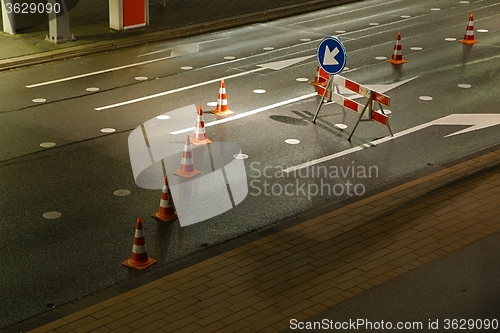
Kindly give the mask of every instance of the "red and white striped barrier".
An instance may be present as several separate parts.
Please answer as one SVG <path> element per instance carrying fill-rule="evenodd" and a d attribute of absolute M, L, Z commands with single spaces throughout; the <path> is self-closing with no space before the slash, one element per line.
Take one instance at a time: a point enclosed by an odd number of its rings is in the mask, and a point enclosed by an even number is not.
<path fill-rule="evenodd" d="M 372 91 L 373 91 L 373 100 L 383 105 L 388 106 L 390 105 L 390 99 L 388 96 L 378 92 L 372 90 L 368 87 L 357 83 L 353 81 L 343 77 L 339 75 L 334 75 L 334 84 L 341 86 L 365 97 L 369 99 Z"/>
<path fill-rule="evenodd" d="M 339 87 L 343 87 L 358 94 L 367 98 L 372 97 L 373 101 L 371 108 L 371 115 L 369 112 L 369 119 L 376 121 L 384 125 L 388 126 L 388 116 L 379 111 L 373 109 L 373 105 L 376 101 L 380 105 L 390 106 L 390 97 L 381 93 L 375 91 L 366 86 L 357 83 L 339 75 L 334 75 L 332 83 Z M 317 86 L 318 95 L 324 96 L 323 94 L 330 100 L 351 110 L 360 113 L 362 112 L 366 106 L 339 94 L 334 89 L 330 89 L 325 95 L 326 83 L 330 78 L 328 74 L 320 68 L 319 73 L 319 77 L 325 80 L 325 84 Z"/>

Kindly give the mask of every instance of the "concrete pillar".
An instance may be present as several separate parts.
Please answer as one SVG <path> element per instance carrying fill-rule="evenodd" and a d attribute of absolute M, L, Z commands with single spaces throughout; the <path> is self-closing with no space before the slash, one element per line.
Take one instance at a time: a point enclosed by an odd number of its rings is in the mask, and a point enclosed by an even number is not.
<path fill-rule="evenodd" d="M 67 42 L 76 39 L 70 34 L 69 14 L 66 7 L 65 0 L 59 0 L 61 6 L 61 10 L 59 14 L 58 14 L 53 11 L 48 14 L 49 18 L 49 34 L 46 39 L 53 43 L 58 44 Z M 58 0 L 48 0 L 48 4 L 49 2 L 53 7 Z"/>
<path fill-rule="evenodd" d="M 16 34 L 15 21 L 14 12 L 12 9 L 10 14 L 7 11 L 7 5 L 8 3 L 11 7 L 14 3 L 14 0 L 1 0 L 2 19 L 3 23 L 3 31 L 6 33 L 12 34 Z"/>

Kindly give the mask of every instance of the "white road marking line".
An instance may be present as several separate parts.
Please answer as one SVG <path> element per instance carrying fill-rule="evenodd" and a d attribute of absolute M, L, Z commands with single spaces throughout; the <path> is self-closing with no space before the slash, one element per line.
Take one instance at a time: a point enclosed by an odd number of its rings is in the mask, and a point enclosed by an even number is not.
<path fill-rule="evenodd" d="M 145 56 L 159 53 L 173 50 L 170 48 L 167 49 L 165 49 L 154 51 L 151 52 L 138 55 L 137 57 L 141 57 Z"/>
<path fill-rule="evenodd" d="M 290 167 L 283 170 L 283 172 L 289 173 L 294 171 L 297 170 L 309 167 L 313 165 L 334 159 L 346 155 L 351 154 L 351 153 L 365 149 L 361 146 L 357 146 L 337 153 L 320 158 L 311 161 L 295 166 Z"/>
<path fill-rule="evenodd" d="M 31 88 L 43 86 L 72 80 L 95 75 L 106 73 L 123 69 L 142 65 L 161 61 L 172 58 L 172 56 L 165 57 L 146 61 L 111 68 L 103 70 L 77 75 L 69 77 L 48 81 L 35 84 L 27 85 L 26 88 Z"/>
<path fill-rule="evenodd" d="M 206 81 L 191 85 L 171 90 L 151 95 L 131 100 L 109 105 L 95 108 L 96 111 L 100 111 L 117 107 L 134 103 L 139 102 L 150 99 L 167 95 L 194 88 L 202 86 L 216 82 L 220 82 L 223 79 L 227 80 L 228 79 L 237 77 L 256 72 L 266 69 L 265 67 L 260 67 L 262 68 L 257 68 L 250 71 L 243 72 L 228 76 Z"/>
<path fill-rule="evenodd" d="M 313 165 L 327 161 L 359 151 L 364 149 L 368 147 L 362 146 L 357 146 L 337 153 L 320 158 L 311 161 L 295 166 L 293 166 L 283 170 L 283 172 L 289 173 L 299 169 L 306 168 Z M 370 147 L 376 146 L 377 145 L 397 138 L 420 130 L 429 126 L 429 123 L 427 123 L 396 133 L 395 133 L 393 137 L 389 136 L 371 142 L 372 145 Z"/>
<path fill-rule="evenodd" d="M 238 119 L 242 118 L 259 113 L 265 111 L 285 105 L 289 104 L 309 98 L 317 96 L 316 92 L 312 93 L 287 100 L 270 105 L 246 112 L 218 120 L 209 123 L 205 123 L 205 127 L 213 126 L 219 124 Z M 184 133 L 194 131 L 195 127 L 191 127 L 169 133 L 175 135 Z"/>

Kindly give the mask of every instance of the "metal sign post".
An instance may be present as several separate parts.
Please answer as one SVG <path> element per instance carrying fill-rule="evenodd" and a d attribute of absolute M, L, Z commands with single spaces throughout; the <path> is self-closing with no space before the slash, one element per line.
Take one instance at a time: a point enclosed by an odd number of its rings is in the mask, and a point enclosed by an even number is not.
<path fill-rule="evenodd" d="M 65 43 L 65 42 L 75 40 L 74 36 L 70 32 L 70 26 L 69 15 L 66 4 L 65 5 L 65 0 L 60 0 L 61 9 L 61 13 L 56 13 L 55 11 L 51 11 L 48 15 L 49 19 L 49 35 L 47 35 L 46 40 L 56 44 Z M 57 1 L 58 0 L 48 0 L 48 3 L 52 5 L 53 9 Z"/>

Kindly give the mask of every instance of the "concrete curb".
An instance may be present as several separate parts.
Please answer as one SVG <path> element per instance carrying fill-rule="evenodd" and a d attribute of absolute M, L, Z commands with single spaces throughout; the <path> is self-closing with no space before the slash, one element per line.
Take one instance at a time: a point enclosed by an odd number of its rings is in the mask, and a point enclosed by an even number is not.
<path fill-rule="evenodd" d="M 178 39 L 230 29 L 247 25 L 261 23 L 301 14 L 311 12 L 357 1 L 358 0 L 341 0 L 333 1 L 317 0 L 300 4 L 277 8 L 268 11 L 242 15 L 224 19 L 215 20 L 198 24 L 159 31 L 146 33 L 134 36 L 127 36 L 121 39 L 111 40 L 71 47 L 55 51 L 51 51 L 0 60 L 0 71 L 45 63 L 52 61 L 68 59 L 93 54 L 113 51 L 118 49 L 162 41 Z"/>

